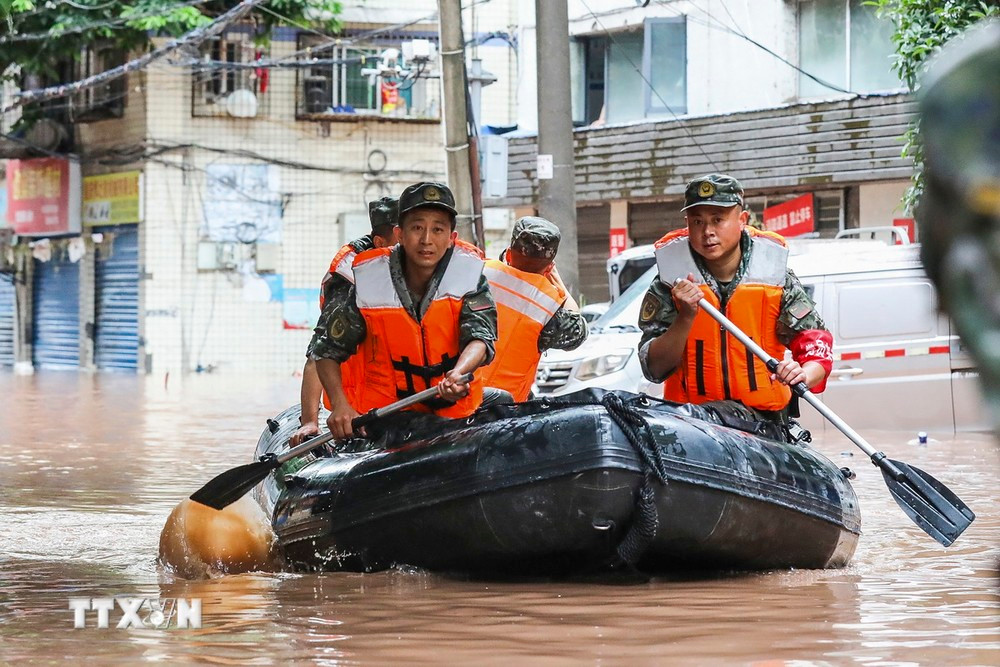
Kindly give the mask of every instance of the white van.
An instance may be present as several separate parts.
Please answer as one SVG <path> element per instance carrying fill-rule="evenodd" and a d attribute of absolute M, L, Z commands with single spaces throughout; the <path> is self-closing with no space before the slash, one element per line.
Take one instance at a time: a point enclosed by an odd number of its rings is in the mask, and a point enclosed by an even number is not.
<path fill-rule="evenodd" d="M 974 367 L 946 317 L 938 313 L 934 287 L 921 268 L 918 245 L 891 246 L 875 241 L 845 240 L 790 241 L 789 264 L 812 295 L 834 338 L 834 365 L 826 390 L 820 397 L 852 427 L 946 431 L 987 430 L 988 424 L 980 401 Z M 642 298 L 657 272 L 654 265 L 624 291 L 604 316 L 592 322 L 590 338 L 574 351 L 550 350 L 543 355 L 536 378 L 536 396 L 560 395 L 591 386 L 638 391 L 662 397 L 662 385 L 653 385 L 642 376 L 636 350 L 641 334 L 637 324 Z M 801 422 L 815 432 L 830 427 L 803 402 Z"/>

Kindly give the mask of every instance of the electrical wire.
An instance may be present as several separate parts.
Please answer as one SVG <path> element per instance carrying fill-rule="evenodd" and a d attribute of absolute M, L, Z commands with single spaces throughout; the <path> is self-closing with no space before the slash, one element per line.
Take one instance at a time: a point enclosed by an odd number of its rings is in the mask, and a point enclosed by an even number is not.
<path fill-rule="evenodd" d="M 767 53 L 791 68 L 824 87 L 841 93 L 860 96 L 858 92 L 846 89 L 826 81 L 796 65 L 768 47 L 749 36 L 741 30 L 723 0 L 719 0 L 723 7 L 732 20 L 736 27 L 731 27 L 723 23 L 706 10 L 693 3 L 690 6 L 705 15 L 707 20 L 698 19 L 690 14 L 686 15 L 681 12 L 664 0 L 656 0 L 657 4 L 673 11 L 675 16 L 684 17 L 706 27 L 728 33 L 746 41 Z"/>
<path fill-rule="evenodd" d="M 22 91 L 17 94 L 13 103 L 0 111 L 0 116 L 29 102 L 38 102 L 63 96 L 104 83 L 124 75 L 130 71 L 139 70 L 170 53 L 193 43 L 200 43 L 222 31 L 228 26 L 241 18 L 256 6 L 267 0 L 243 0 L 237 6 L 219 16 L 210 23 L 192 30 L 167 44 L 129 62 L 96 75 L 71 83 L 55 85 L 46 88 Z"/>
<path fill-rule="evenodd" d="M 601 29 L 619 51 L 619 52 L 632 67 L 660 102 L 667 110 L 703 156 L 712 167 L 713 171 L 719 170 L 715 163 L 687 126 L 663 98 L 642 71 L 641 67 L 634 62 L 612 33 L 606 28 L 601 20 L 591 9 L 585 0 L 579 0 L 591 15 Z"/>
<path fill-rule="evenodd" d="M 6 36 L 0 36 L 0 44 L 57 39 L 65 36 L 102 28 L 116 28 L 129 27 L 124 24 L 138 20 L 159 16 L 164 16 L 178 9 L 206 4 L 214 0 L 189 0 L 181 2 L 167 9 L 162 9 L 120 17 L 113 20 L 97 21 L 56 30 L 51 29 L 44 32 L 14 34 Z"/>

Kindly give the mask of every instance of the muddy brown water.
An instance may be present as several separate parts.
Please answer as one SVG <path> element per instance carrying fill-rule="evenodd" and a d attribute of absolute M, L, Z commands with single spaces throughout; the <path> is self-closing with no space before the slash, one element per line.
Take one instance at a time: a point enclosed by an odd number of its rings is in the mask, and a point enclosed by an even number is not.
<path fill-rule="evenodd" d="M 229 664 L 455 662 L 492 664 L 518 662 L 630 664 L 863 665 L 1000 665 L 998 448 L 992 436 L 932 434 L 928 446 L 911 443 L 915 433 L 863 432 L 865 437 L 892 456 L 925 469 L 949 485 L 978 513 L 978 520 L 952 548 L 942 548 L 909 522 L 892 501 L 877 470 L 841 435 L 827 435 L 814 445 L 839 464 L 855 468 L 865 530 L 851 566 L 841 570 L 732 573 L 696 578 L 659 578 L 644 582 L 469 582 L 419 571 L 399 570 L 370 574 L 254 574 L 184 582 L 162 571 L 155 562 L 160 527 L 175 504 L 219 471 L 248 460 L 266 417 L 293 403 L 298 380 L 209 376 L 171 379 L 53 374 L 25 378 L 0 374 L 0 663 L 85 661 L 94 664 L 143 662 Z M 117 609 L 110 628 L 74 628 L 69 598 L 119 596 L 202 599 L 202 629 L 116 629 Z"/>

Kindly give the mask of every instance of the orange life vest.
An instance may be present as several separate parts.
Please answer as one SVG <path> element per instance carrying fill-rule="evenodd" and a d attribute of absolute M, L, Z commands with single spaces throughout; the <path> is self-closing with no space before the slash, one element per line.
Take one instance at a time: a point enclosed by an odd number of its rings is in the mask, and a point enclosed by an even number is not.
<path fill-rule="evenodd" d="M 391 276 L 389 266 L 391 249 L 374 249 L 359 254 L 354 261 L 357 304 L 367 326 L 367 334 L 357 353 L 363 358 L 364 375 L 355 385 L 358 398 L 357 410 L 362 413 L 391 403 L 437 384 L 448 370 L 453 369 L 461 352 L 459 345 L 459 319 L 464 296 L 477 289 L 484 263 L 478 248 L 457 241 L 431 302 L 421 321 L 417 322 L 403 306 Z M 439 399 L 427 405 L 416 405 L 409 409 L 455 418 L 470 415 L 482 402 L 482 379 L 478 373 L 470 386 L 469 394 L 453 404 Z"/>
<path fill-rule="evenodd" d="M 349 403 L 357 410 L 358 401 L 355 388 L 361 383 L 357 379 L 365 377 L 362 358 L 359 354 L 354 354 L 341 364 L 342 385 Z M 336 254 L 330 264 L 328 272 L 330 276 L 338 276 L 354 284 L 353 263 L 354 259 L 358 254 L 352 244 L 347 243 Z M 323 403 L 327 410 L 333 409 L 327 393 L 323 390 L 322 397 Z M 320 310 L 325 307 L 325 292 L 321 285 L 320 298 Z"/>
<path fill-rule="evenodd" d="M 352 244 L 346 244 L 336 253 L 329 266 L 328 273 L 331 276 L 339 276 L 354 285 L 353 260 L 358 254 Z M 320 299 L 320 307 L 321 311 L 325 305 L 325 293 L 321 288 Z"/>
<path fill-rule="evenodd" d="M 772 379 L 764 364 L 706 313 L 699 309 L 687 340 L 682 361 L 665 381 L 664 398 L 671 401 L 696 403 L 733 398 L 752 408 L 771 411 L 783 409 L 790 401 L 791 391 L 786 385 Z M 786 349 L 778 340 L 776 334 L 786 273 L 788 251 L 784 239 L 780 235 L 747 227 L 753 243 L 750 259 L 744 274 L 726 304 L 724 314 L 775 359 L 783 359 Z M 687 228 L 668 233 L 657 242 L 655 253 L 661 281 L 669 285 L 676 278 L 694 274 L 707 302 L 720 309 L 720 299 L 703 280 L 690 250 Z"/>
<path fill-rule="evenodd" d="M 487 260 L 484 273 L 489 281 L 498 312 L 498 336 L 495 359 L 483 371 L 484 385 L 509 391 L 517 402 L 526 401 L 541 357 L 538 347 L 538 339 L 542 330 L 566 300 L 567 295 L 563 289 L 553 284 L 545 275 L 526 272 L 516 269 L 501 261 Z"/>

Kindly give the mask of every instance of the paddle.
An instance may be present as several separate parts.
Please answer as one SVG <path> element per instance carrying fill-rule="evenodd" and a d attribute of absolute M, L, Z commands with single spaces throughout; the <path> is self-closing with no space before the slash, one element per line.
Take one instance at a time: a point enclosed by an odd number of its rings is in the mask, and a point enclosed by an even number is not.
<path fill-rule="evenodd" d="M 890 459 L 882 452 L 876 450 L 810 391 L 803 381 L 791 387 L 794 393 L 807 401 L 828 420 L 868 455 L 876 466 L 880 468 L 888 488 L 896 502 L 913 522 L 933 538 L 946 547 L 952 544 L 975 519 L 975 514 L 952 492 L 943 484 L 924 471 L 897 460 Z M 723 314 L 703 298 L 698 305 L 763 361 L 770 372 L 775 372 L 779 362 L 769 355 Z"/>
<path fill-rule="evenodd" d="M 272 452 L 261 456 L 257 461 L 230 469 L 218 475 L 190 496 L 191 500 L 218 510 L 223 509 L 243 496 L 264 479 L 274 470 L 287 461 L 304 454 L 333 439 L 332 432 L 327 432 L 300 444 L 279 455 Z M 357 432 L 365 426 L 381 418 L 436 396 L 439 389 L 435 386 L 381 408 L 373 409 L 352 421 L 352 429 Z M 474 374 L 468 373 L 461 378 L 466 384 L 472 381 Z"/>

